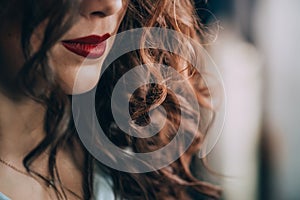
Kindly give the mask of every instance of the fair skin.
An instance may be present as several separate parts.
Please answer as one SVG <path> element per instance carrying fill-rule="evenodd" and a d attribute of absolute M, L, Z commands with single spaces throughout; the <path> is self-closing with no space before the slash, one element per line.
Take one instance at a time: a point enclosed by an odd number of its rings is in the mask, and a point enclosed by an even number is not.
<path fill-rule="evenodd" d="M 42 140 L 45 134 L 43 128 L 45 108 L 31 100 L 22 96 L 17 99 L 14 99 L 6 95 L 2 90 L 10 90 L 6 86 L 7 82 L 1 76 L 0 88 L 0 158 L 1 158 L 17 168 L 25 172 L 25 169 L 22 163 L 23 158 Z M 81 0 L 78 19 L 71 29 L 61 38 L 61 41 L 76 38 L 84 37 L 88 35 L 101 35 L 108 33 L 112 35 L 116 33 L 121 20 L 124 14 L 124 5 L 122 0 Z M 13 200 L 30 199 L 34 200 L 47 199 L 57 199 L 53 190 L 44 186 L 43 183 L 18 172 L 0 163 L 0 191 Z M 9 80 L 9 83 L 13 83 L 15 75 L 23 65 L 22 52 L 20 46 L 20 19 L 11 18 L 0 24 L 0 73 Z M 73 87 L 77 73 L 85 59 L 69 51 L 59 41 L 50 51 L 50 62 L 54 67 L 59 82 L 64 91 L 69 94 L 73 92 Z M 75 161 L 68 150 L 65 149 L 58 152 L 57 157 L 57 163 L 62 182 L 67 187 L 78 194 L 82 195 L 82 176 Z M 102 63 L 113 43 L 112 40 L 108 40 L 106 50 L 102 57 L 94 60 L 90 58 L 89 63 L 99 63 L 84 66 L 86 71 L 83 83 L 84 84 L 79 91 L 75 91 L 75 93 L 80 93 L 91 89 L 97 82 Z M 40 156 L 31 167 L 47 177 L 47 151 L 41 156 Z M 42 35 L 44 24 L 41 24 L 35 31 L 32 38 L 32 42 L 37 49 Z M 68 199 L 78 199 L 71 194 L 66 192 Z M 13 89 L 10 93 L 14 93 Z"/>

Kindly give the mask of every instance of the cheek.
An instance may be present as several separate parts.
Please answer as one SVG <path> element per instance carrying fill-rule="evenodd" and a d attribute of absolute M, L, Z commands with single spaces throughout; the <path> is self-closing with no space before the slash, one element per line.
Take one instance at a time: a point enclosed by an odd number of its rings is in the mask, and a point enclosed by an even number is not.
<path fill-rule="evenodd" d="M 21 24 L 20 20 L 16 19 L 9 19 L 11 20 L 3 21 L 0 25 L 0 74 L 2 82 L 10 82 L 10 84 L 15 83 L 15 79 L 17 74 L 23 66 L 25 62 L 25 57 L 24 59 L 23 51 L 21 45 Z M 32 45 L 32 53 L 36 52 L 40 46 L 41 40 L 42 30 L 44 29 L 44 25 L 42 25 L 36 29 L 33 34 L 30 41 Z"/>
<path fill-rule="evenodd" d="M 31 48 L 31 54 L 33 54 L 37 52 L 40 48 L 42 42 L 45 34 L 45 30 L 48 22 L 48 20 L 43 21 L 39 26 L 38 25 L 31 36 L 30 40 Z"/>
<path fill-rule="evenodd" d="M 0 77 L 2 84 L 8 84 L 6 83 L 12 84 L 18 71 L 20 70 L 24 63 L 24 59 L 23 54 L 21 47 L 20 40 L 21 36 L 20 35 L 20 31 L 19 27 L 16 23 L 12 22 L 3 22 L 0 26 Z"/>

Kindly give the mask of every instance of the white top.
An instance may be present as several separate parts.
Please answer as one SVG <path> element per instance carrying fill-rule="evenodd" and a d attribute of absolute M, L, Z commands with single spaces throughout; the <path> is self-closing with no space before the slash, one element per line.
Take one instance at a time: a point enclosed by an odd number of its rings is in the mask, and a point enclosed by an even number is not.
<path fill-rule="evenodd" d="M 102 171 L 99 166 L 95 165 L 94 178 L 94 186 L 93 184 L 94 190 L 94 194 L 95 200 L 114 200 L 116 199 L 114 194 L 113 191 L 113 182 L 110 176 Z"/>

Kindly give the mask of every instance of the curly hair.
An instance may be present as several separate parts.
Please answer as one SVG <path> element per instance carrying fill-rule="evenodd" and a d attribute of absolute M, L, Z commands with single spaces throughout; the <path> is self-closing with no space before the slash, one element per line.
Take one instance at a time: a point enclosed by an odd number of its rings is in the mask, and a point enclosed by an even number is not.
<path fill-rule="evenodd" d="M 46 135 L 42 142 L 29 153 L 23 160 L 24 165 L 29 172 L 34 174 L 49 183 L 49 179 L 31 169 L 31 165 L 45 150 L 50 149 L 48 168 L 50 177 L 58 179 L 55 188 L 59 199 L 67 199 L 56 168 L 56 153 L 63 145 L 67 144 L 76 151 L 84 151 L 84 164 L 81 170 L 84 178 L 82 185 L 84 193 L 84 199 L 93 199 L 93 166 L 96 161 L 83 146 L 76 132 L 72 118 L 71 107 L 71 97 L 65 94 L 58 84 L 52 68 L 48 62 L 48 51 L 63 35 L 72 25 L 76 19 L 73 14 L 76 10 L 77 2 L 70 0 L 55 0 L 48 2 L 46 7 L 44 3 L 31 0 L 24 0 L 22 4 L 23 11 L 22 40 L 22 46 L 26 61 L 19 74 L 21 85 L 25 94 L 47 108 L 44 127 Z M 107 69 L 99 82 L 96 95 L 96 108 L 98 119 L 103 129 L 112 142 L 122 148 L 129 148 L 133 151 L 138 153 L 154 151 L 169 143 L 174 137 L 180 123 L 182 105 L 180 105 L 173 92 L 158 84 L 149 84 L 136 90 L 130 100 L 130 113 L 134 123 L 141 126 L 149 123 L 148 112 L 161 104 L 167 111 L 167 120 L 163 129 L 156 135 L 150 138 L 137 138 L 126 134 L 117 126 L 110 109 L 112 91 L 119 78 L 134 66 L 150 63 L 160 63 L 171 67 L 180 73 L 186 78 L 196 95 L 199 106 L 208 111 L 212 111 L 210 107 L 208 90 L 200 73 L 194 69 L 192 65 L 181 57 L 170 52 L 159 50 L 142 48 L 141 50 L 130 52 L 120 57 Z M 197 179 L 191 171 L 191 161 L 200 148 L 205 136 L 206 130 L 191 119 L 184 127 L 186 135 L 194 139 L 192 144 L 182 156 L 167 167 L 152 172 L 136 174 L 119 171 L 98 163 L 105 171 L 111 175 L 114 185 L 115 194 L 122 199 L 190 199 L 204 197 L 217 199 L 220 195 L 220 189 L 212 184 Z M 193 0 L 127 0 L 128 6 L 125 16 L 119 28 L 119 32 L 142 27 L 160 27 L 175 30 L 200 43 L 204 43 L 205 37 L 202 31 L 202 26 L 197 16 Z M 30 38 L 35 28 L 47 19 L 44 39 L 38 52 L 32 53 L 31 49 Z M 163 80 L 162 72 L 154 67 L 148 66 L 149 77 L 143 77 L 146 79 L 155 78 Z M 190 118 L 198 117 L 201 113 L 194 113 L 187 97 L 185 101 L 184 110 Z M 178 47 L 185 47 L 186 53 L 193 55 L 192 45 L 186 44 L 178 44 Z M 79 143 L 82 148 L 77 150 L 75 143 Z M 178 151 L 180 151 L 183 144 L 178 143 Z M 5 0 L 1 0 L 1 5 L 7 5 Z M 4 9 L 0 12 L 4 12 L 8 9 Z M 141 37 L 141 43 L 145 42 Z M 102 148 L 104 152 L 109 151 Z"/>

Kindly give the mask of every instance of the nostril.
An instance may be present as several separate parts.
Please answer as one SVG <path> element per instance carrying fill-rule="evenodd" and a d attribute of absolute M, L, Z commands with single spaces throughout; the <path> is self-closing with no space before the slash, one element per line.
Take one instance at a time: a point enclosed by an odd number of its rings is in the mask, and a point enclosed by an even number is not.
<path fill-rule="evenodd" d="M 91 15 L 100 17 L 104 17 L 107 15 L 103 12 L 99 11 L 94 11 L 96 12 L 92 12 Z"/>
<path fill-rule="evenodd" d="M 82 0 L 80 5 L 80 9 L 81 15 L 85 16 L 87 18 L 91 17 L 102 18 L 110 16 L 118 13 L 118 11 L 120 11 L 123 6 L 123 0 Z"/>

